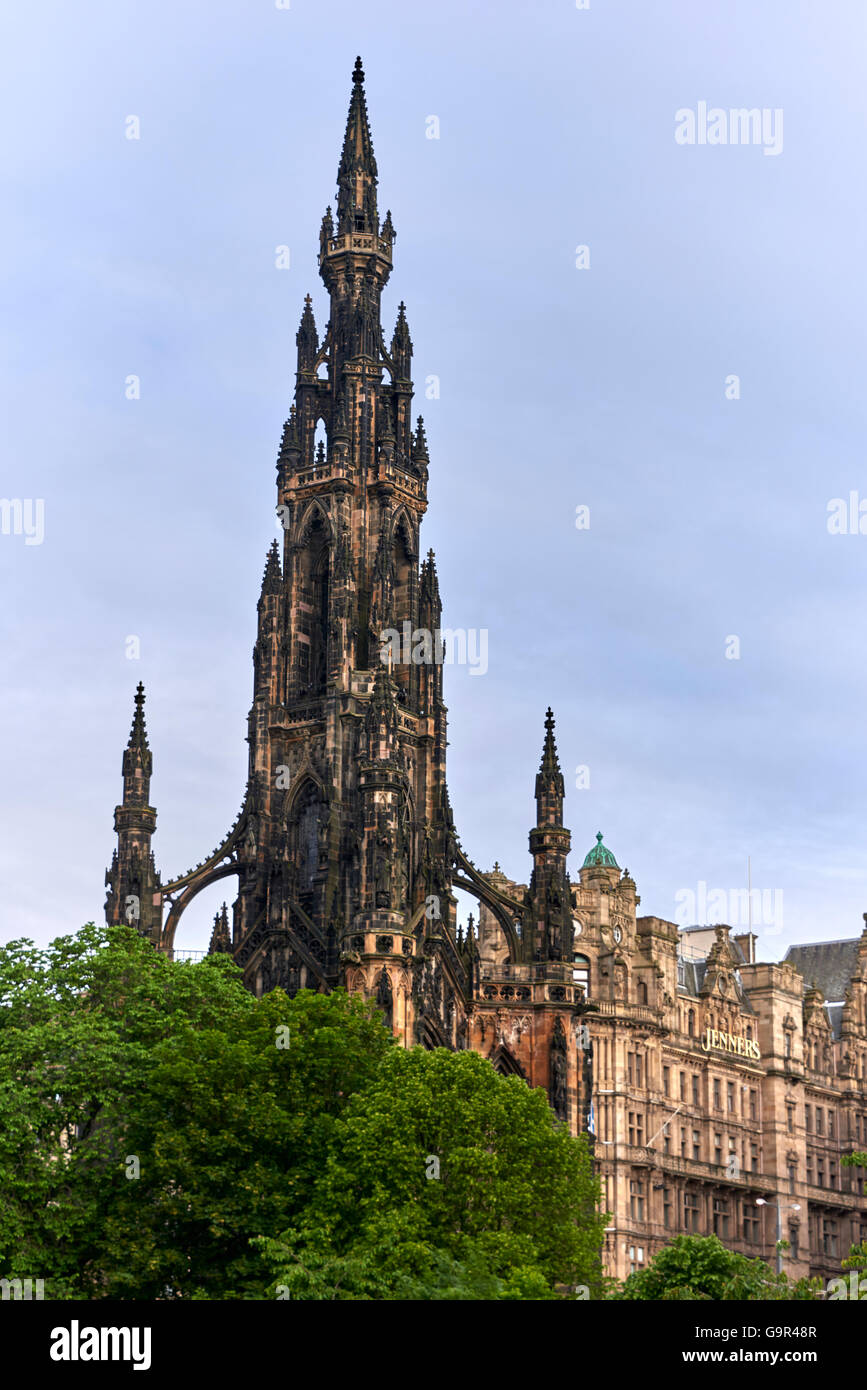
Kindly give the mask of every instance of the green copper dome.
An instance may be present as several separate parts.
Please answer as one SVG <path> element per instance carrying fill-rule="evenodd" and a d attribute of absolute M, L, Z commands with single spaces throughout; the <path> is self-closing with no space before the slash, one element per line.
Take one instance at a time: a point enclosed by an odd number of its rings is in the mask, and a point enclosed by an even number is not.
<path fill-rule="evenodd" d="M 583 867 L 601 866 L 619 868 L 616 859 L 609 849 L 604 846 L 602 832 L 597 832 L 596 838 L 597 843 L 589 852 L 585 858 Z"/>

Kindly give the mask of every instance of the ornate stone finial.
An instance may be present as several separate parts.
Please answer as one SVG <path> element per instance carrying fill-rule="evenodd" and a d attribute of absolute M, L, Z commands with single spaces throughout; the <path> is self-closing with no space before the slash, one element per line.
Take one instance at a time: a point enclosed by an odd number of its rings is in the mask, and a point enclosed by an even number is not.
<path fill-rule="evenodd" d="M 282 577 L 278 544 L 275 538 L 270 547 L 267 556 L 261 591 L 262 596 L 281 593 Z"/>
<path fill-rule="evenodd" d="M 354 67 L 352 78 L 354 84 L 363 84 L 365 77 L 361 57 L 357 56 Z"/>
<path fill-rule="evenodd" d="M 143 684 L 140 680 L 136 689 L 134 715 L 128 744 L 129 748 L 139 747 L 144 749 L 148 749 L 148 744 L 144 713 L 145 692 Z"/>

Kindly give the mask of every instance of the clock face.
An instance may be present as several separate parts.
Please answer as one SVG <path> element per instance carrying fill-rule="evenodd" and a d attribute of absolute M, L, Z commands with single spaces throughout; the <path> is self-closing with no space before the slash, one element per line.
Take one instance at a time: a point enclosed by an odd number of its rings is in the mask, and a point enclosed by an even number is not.
<path fill-rule="evenodd" d="M 622 937 L 622 932 L 620 926 L 615 926 L 613 930 L 613 938 L 616 944 L 620 944 Z"/>
<path fill-rule="evenodd" d="M 573 920 L 573 928 L 574 936 L 579 937 L 583 929 L 582 923 L 574 919 Z"/>

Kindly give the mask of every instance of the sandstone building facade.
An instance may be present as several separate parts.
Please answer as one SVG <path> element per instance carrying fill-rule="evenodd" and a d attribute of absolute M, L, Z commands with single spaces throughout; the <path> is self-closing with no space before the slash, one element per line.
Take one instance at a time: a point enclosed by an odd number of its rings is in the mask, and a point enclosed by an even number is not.
<path fill-rule="evenodd" d="M 308 295 L 298 328 L 296 389 L 277 458 L 277 507 L 283 538 L 268 553 L 258 605 L 247 787 L 237 819 L 216 849 L 190 871 L 163 883 L 151 849 L 157 814 L 150 802 L 151 764 L 140 685 L 123 766 L 123 798 L 115 813 L 117 845 L 107 876 L 106 920 L 131 920 L 159 948 L 172 952 L 181 915 L 199 891 L 226 877 L 237 883 L 233 906 L 216 917 L 210 950 L 232 953 L 252 991 L 345 988 L 376 1000 L 400 1042 L 480 1051 L 501 1071 L 546 1089 L 555 1113 L 594 1144 L 611 1219 L 606 1263 L 619 1276 L 642 1264 L 677 1231 L 717 1232 L 727 1244 L 751 1254 L 773 1255 L 776 1211 L 755 1201 L 783 1201 L 791 1272 L 833 1274 L 852 1242 L 867 1236 L 867 1206 L 840 1157 L 867 1141 L 867 933 L 837 952 L 831 972 L 819 948 L 799 948 L 781 965 L 754 962 L 754 938 L 719 927 L 681 933 L 673 923 L 637 914 L 636 884 L 598 837 L 574 883 L 566 872 L 571 837 L 563 822 L 564 789 L 550 709 L 545 721 L 527 885 L 476 869 L 457 836 L 448 795 L 439 590 L 434 555 L 421 544 L 430 465 L 423 421 L 412 419 L 412 343 L 402 302 L 389 340 L 381 328 L 381 295 L 391 273 L 396 235 L 390 212 L 381 216 L 360 59 L 355 68 L 334 213 L 328 208 L 319 231 L 319 269 L 330 303 L 321 336 Z M 382 658 L 385 631 L 432 637 L 420 660 Z M 479 900 L 479 926 L 457 924 L 457 888 Z"/>

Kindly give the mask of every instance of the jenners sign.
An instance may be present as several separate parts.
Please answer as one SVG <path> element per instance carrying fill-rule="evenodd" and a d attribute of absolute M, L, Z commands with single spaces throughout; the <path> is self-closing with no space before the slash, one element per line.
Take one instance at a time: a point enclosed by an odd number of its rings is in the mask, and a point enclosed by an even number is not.
<path fill-rule="evenodd" d="M 740 1035 L 736 1035 L 707 1027 L 706 1035 L 701 1045 L 704 1051 L 718 1050 L 757 1060 L 761 1059 L 757 1042 L 748 1039 Z"/>

